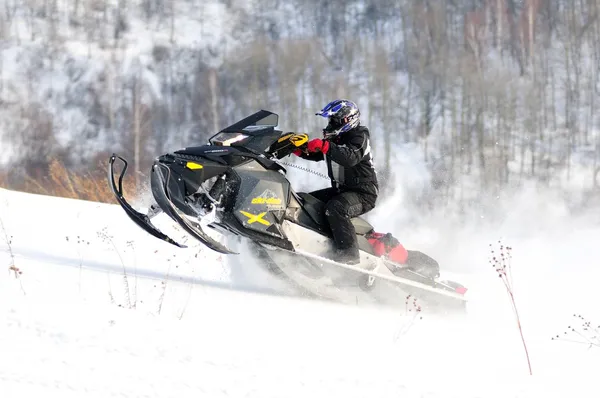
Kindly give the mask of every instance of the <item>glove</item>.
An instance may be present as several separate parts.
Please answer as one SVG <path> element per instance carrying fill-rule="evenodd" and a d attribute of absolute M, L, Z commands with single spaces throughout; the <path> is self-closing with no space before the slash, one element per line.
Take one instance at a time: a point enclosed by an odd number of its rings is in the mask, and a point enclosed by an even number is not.
<path fill-rule="evenodd" d="M 295 149 L 297 150 L 293 151 L 293 154 L 299 157 L 302 155 L 302 151 L 299 149 Z"/>
<path fill-rule="evenodd" d="M 324 154 L 328 153 L 329 148 L 329 142 L 318 138 L 316 138 L 308 142 L 307 147 L 308 152 L 311 153 L 321 152 Z"/>

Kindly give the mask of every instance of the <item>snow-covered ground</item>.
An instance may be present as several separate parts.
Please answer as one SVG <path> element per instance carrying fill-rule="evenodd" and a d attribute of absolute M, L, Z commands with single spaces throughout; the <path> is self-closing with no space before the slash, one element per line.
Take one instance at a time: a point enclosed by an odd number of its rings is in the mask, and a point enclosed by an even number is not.
<path fill-rule="evenodd" d="M 309 397 L 597 397 L 600 348 L 550 340 L 573 322 L 572 313 L 580 313 L 596 323 L 600 322 L 599 255 L 597 248 L 600 227 L 581 224 L 559 224 L 562 216 L 549 212 L 546 222 L 559 229 L 541 227 L 522 217 L 522 235 L 501 232 L 513 240 L 515 293 L 534 376 L 529 375 L 525 355 L 508 297 L 479 244 L 494 235 L 466 229 L 447 235 L 447 251 L 455 239 L 464 240 L 446 259 L 464 262 L 454 267 L 470 290 L 471 302 L 465 316 L 434 316 L 425 312 L 418 319 L 401 304 L 397 310 L 347 306 L 296 297 L 243 259 L 248 268 L 232 267 L 228 259 L 193 245 L 187 249 L 178 249 L 149 236 L 132 223 L 118 206 L 27 194 L 0 189 L 0 232 L 11 244 L 2 242 L 0 292 L 0 398 L 37 397 Z M 524 205 L 520 217 L 536 210 Z M 513 226 L 520 216 L 512 214 Z M 175 238 L 184 236 L 171 229 Z M 170 225 L 165 219 L 159 227 Z M 445 241 L 442 232 L 437 242 Z"/>

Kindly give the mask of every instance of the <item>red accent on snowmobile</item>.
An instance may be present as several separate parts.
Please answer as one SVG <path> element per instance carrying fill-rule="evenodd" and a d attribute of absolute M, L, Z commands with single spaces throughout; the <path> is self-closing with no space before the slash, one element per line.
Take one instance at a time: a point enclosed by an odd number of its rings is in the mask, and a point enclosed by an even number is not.
<path fill-rule="evenodd" d="M 391 249 L 389 253 L 388 254 L 388 258 L 393 261 L 401 264 L 405 264 L 408 256 L 408 253 L 406 249 L 400 244 L 398 244 L 398 245 Z"/>
<path fill-rule="evenodd" d="M 455 290 L 458 293 L 463 295 L 466 294 L 466 293 L 468 289 L 466 287 L 458 286 L 460 287 L 456 287 Z"/>
<path fill-rule="evenodd" d="M 386 234 L 377 232 L 373 232 L 368 236 L 368 240 L 374 250 L 374 254 L 380 257 L 386 255 L 388 259 L 394 262 L 401 264 L 405 264 L 408 257 L 408 253 L 404 246 L 397 241 L 393 246 L 386 245 L 384 238 L 388 235 Z"/>

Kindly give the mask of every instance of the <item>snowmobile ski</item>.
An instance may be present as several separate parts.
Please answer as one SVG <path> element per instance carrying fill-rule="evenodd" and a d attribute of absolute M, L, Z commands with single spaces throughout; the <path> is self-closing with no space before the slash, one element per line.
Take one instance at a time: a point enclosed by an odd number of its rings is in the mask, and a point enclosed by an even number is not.
<path fill-rule="evenodd" d="M 109 173 L 110 187 L 120 205 L 125 211 L 129 218 L 135 222 L 140 227 L 147 232 L 159 239 L 181 248 L 186 248 L 187 246 L 179 243 L 160 231 L 160 230 L 153 225 L 148 215 L 136 211 L 127 201 L 124 197 L 122 184 L 123 178 L 127 169 L 128 165 L 127 161 L 123 158 L 113 153 L 109 160 Z M 114 163 L 117 157 L 124 163 L 123 169 L 120 174 L 117 187 L 114 174 Z"/>

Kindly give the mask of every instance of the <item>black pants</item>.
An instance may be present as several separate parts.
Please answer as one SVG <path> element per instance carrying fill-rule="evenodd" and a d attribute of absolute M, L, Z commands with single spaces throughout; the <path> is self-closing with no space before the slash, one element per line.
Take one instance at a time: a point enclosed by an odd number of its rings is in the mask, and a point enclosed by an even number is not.
<path fill-rule="evenodd" d="M 376 196 L 354 191 L 345 190 L 343 189 L 339 191 L 334 188 L 326 188 L 309 193 L 314 197 L 326 203 L 325 210 L 326 219 L 332 232 L 333 238 L 336 248 L 344 250 L 351 250 L 358 254 L 358 248 L 355 229 L 351 222 L 351 218 L 359 216 L 375 208 Z"/>

